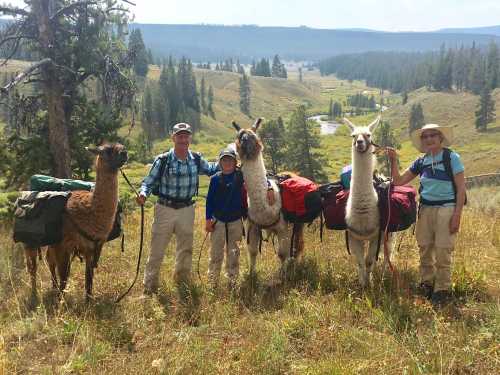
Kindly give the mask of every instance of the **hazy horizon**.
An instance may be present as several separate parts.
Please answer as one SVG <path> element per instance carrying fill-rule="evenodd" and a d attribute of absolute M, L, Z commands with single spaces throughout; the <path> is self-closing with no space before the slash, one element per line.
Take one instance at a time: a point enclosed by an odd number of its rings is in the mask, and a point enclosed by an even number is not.
<path fill-rule="evenodd" d="M 356 0 L 349 2 L 334 2 L 330 0 L 290 0 L 286 2 L 274 0 L 257 0 L 235 4 L 232 0 L 195 1 L 150 0 L 138 2 L 136 6 L 128 6 L 134 16 L 133 22 L 147 24 L 196 24 L 233 26 L 238 25 L 252 25 L 264 27 L 298 27 L 302 26 L 321 29 L 366 29 L 391 32 L 422 32 L 435 31 L 445 28 L 470 28 L 496 26 L 500 24 L 500 1 L 494 0 L 442 0 L 438 2 L 434 0 Z M 10 0 L 11 4 L 22 7 L 25 3 L 21 0 Z"/>

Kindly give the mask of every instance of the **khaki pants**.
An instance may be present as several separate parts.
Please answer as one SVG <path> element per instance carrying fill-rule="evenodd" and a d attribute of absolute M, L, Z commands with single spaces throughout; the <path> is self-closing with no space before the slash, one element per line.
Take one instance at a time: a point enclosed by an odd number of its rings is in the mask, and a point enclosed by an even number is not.
<path fill-rule="evenodd" d="M 434 291 L 447 290 L 451 287 L 451 271 L 452 253 L 456 237 L 456 234 L 450 234 L 449 228 L 449 224 L 455 208 L 453 207 L 434 207 L 424 206 L 420 209 L 418 220 L 416 226 L 416 237 L 419 248 L 420 256 L 420 274 L 421 282 L 426 283 L 430 285 L 434 284 Z"/>
<path fill-rule="evenodd" d="M 158 204 L 156 204 L 154 210 L 154 219 L 152 227 L 150 254 L 146 265 L 144 279 L 144 288 L 148 291 L 156 291 L 158 287 L 159 272 L 164 255 L 173 233 L 176 237 L 175 272 L 176 280 L 187 280 L 190 276 L 192 266 L 193 232 L 195 209 L 194 205 L 185 208 L 175 209 Z"/>
<path fill-rule="evenodd" d="M 210 283 L 215 287 L 217 286 L 224 256 L 226 257 L 225 264 L 226 275 L 233 284 L 237 280 L 239 273 L 239 264 L 240 250 L 238 244 L 241 240 L 243 235 L 243 225 L 241 220 L 237 220 L 229 223 L 217 222 L 214 231 L 210 234 L 211 245 L 209 267 L 208 274 Z M 227 227 L 227 247 L 226 244 L 226 225 Z"/>

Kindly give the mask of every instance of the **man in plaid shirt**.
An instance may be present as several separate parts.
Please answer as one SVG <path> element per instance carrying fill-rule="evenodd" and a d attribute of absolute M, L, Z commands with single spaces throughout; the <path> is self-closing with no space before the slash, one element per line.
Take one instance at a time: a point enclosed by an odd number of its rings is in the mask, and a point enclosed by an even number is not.
<path fill-rule="evenodd" d="M 165 251 L 173 234 L 175 234 L 177 244 L 176 251 L 175 278 L 177 282 L 187 282 L 190 276 L 192 265 L 193 233 L 195 210 L 193 196 L 197 195 L 198 183 L 198 175 L 202 174 L 210 176 L 217 172 L 218 164 L 208 162 L 198 154 L 189 150 L 192 137 L 192 131 L 190 125 L 181 122 L 173 127 L 172 139 L 174 143 L 174 148 L 156 157 L 148 175 L 143 180 L 139 197 L 137 199 L 138 203 L 143 205 L 147 197 L 152 193 L 156 194 L 159 198 L 155 206 L 151 240 L 151 251 L 146 265 L 144 279 L 144 294 L 150 295 L 158 290 L 159 272 Z"/>

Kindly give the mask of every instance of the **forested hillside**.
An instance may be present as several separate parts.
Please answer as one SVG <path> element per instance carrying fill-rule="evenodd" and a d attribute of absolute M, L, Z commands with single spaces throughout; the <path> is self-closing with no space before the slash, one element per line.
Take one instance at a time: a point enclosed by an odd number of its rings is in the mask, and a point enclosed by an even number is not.
<path fill-rule="evenodd" d="M 462 44 L 470 45 L 474 41 L 479 44 L 487 44 L 493 37 L 479 34 L 416 32 L 400 32 L 396 33 L 349 30 L 316 29 L 305 27 L 277 27 L 198 25 L 174 25 L 132 24 L 130 28 L 139 28 L 142 32 L 146 46 L 152 50 L 155 55 L 167 57 L 171 55 L 178 57 L 188 56 L 194 61 L 218 61 L 222 58 L 237 57 L 243 62 L 249 63 L 252 59 L 277 55 L 287 60 L 316 60 L 336 55 L 369 51 L 412 51 L 437 50 L 443 42 L 453 47 Z"/>

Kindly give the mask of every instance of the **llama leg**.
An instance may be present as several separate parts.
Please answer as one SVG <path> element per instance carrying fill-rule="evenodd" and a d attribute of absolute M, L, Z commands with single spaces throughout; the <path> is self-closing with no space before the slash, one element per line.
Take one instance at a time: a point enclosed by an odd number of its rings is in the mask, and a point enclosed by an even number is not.
<path fill-rule="evenodd" d="M 32 296 L 36 296 L 37 294 L 36 280 L 37 268 L 37 259 L 38 249 L 36 248 L 30 248 L 26 246 L 25 247 L 25 254 L 27 270 L 30 276 L 31 286 L 31 290 Z"/>
<path fill-rule="evenodd" d="M 304 246 L 304 224 L 297 224 L 297 228 L 296 231 L 294 244 L 295 252 L 295 256 L 296 258 L 300 258 L 303 254 Z"/>
<path fill-rule="evenodd" d="M 85 281 L 86 299 L 87 303 L 92 297 L 93 278 L 94 274 L 94 264 L 95 266 L 94 256 L 87 254 L 86 256 L 86 260 L 85 265 L 86 263 L 85 272 Z"/>
<path fill-rule="evenodd" d="M 59 246 L 54 247 L 54 248 L 57 265 L 57 269 L 59 276 L 60 282 L 59 287 L 59 291 L 63 293 L 70 273 L 70 269 L 71 263 L 70 254 L 65 251 L 65 249 Z"/>
<path fill-rule="evenodd" d="M 358 275 L 360 284 L 364 289 L 367 285 L 368 281 L 364 256 L 364 245 L 363 241 L 356 239 L 350 235 L 348 236 L 349 246 L 350 250 L 354 257 L 358 266 Z"/>
<path fill-rule="evenodd" d="M 385 253 L 384 246 L 384 237 L 382 237 L 381 250 L 380 250 L 384 255 L 383 270 L 382 268 L 383 275 L 384 275 L 391 259 L 392 252 L 393 248 L 393 237 L 394 237 L 393 233 L 388 233 L 387 244 L 387 254 Z"/>
<path fill-rule="evenodd" d="M 53 289 L 57 289 L 58 287 L 57 277 L 56 270 L 56 266 L 57 262 L 55 254 L 55 248 L 51 246 L 49 246 L 47 250 L 46 258 L 49 268 L 51 274 L 52 284 Z"/>
<path fill-rule="evenodd" d="M 249 273 L 253 275 L 256 271 L 256 258 L 258 253 L 258 249 L 260 240 L 260 233 L 258 227 L 249 221 L 247 231 L 248 241 L 249 265 Z"/>
<path fill-rule="evenodd" d="M 370 282 L 371 276 L 376 259 L 378 248 L 378 238 L 376 237 L 369 241 L 369 246 L 365 261 L 366 270 L 367 282 Z M 381 240 L 380 247 L 380 251 L 383 251 L 383 243 Z M 383 236 L 383 232 L 381 235 Z"/>

